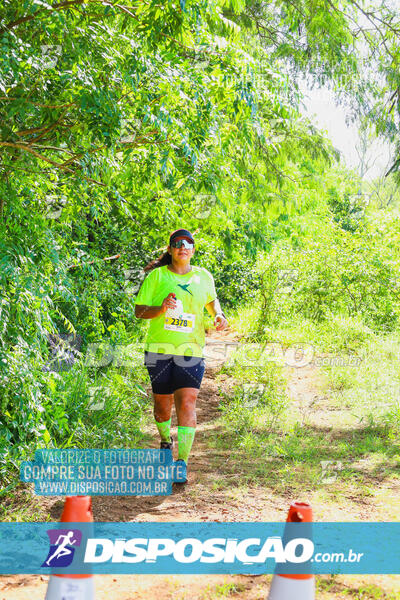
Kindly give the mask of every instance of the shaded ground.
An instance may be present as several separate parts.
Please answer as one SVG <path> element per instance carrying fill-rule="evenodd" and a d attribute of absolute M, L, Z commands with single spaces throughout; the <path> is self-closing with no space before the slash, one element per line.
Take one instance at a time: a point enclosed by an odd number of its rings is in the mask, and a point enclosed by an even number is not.
<path fill-rule="evenodd" d="M 312 502 L 315 521 L 397 521 L 400 513 L 400 495 L 399 480 L 389 472 L 369 494 L 359 493 L 356 486 L 334 500 L 325 486 L 303 491 L 301 497 L 294 497 L 290 485 L 287 492 L 279 486 L 266 487 L 256 476 L 252 484 L 246 483 L 245 475 L 250 467 L 255 467 L 251 457 L 244 457 L 233 450 L 214 447 L 211 451 L 212 440 L 227 435 L 218 419 L 218 384 L 215 378 L 217 367 L 208 367 L 199 396 L 197 414 L 198 423 L 195 442 L 189 464 L 189 485 L 175 490 L 170 497 L 93 497 L 93 509 L 95 521 L 156 522 L 179 521 L 285 521 L 290 501 L 297 500 Z M 268 594 L 271 576 L 153 576 L 111 576 L 96 576 L 97 599 L 141 600 L 155 597 L 160 600 L 206 600 L 214 598 L 235 597 L 247 600 L 264 600 Z M 292 404 L 293 416 L 317 439 L 322 435 L 344 436 L 363 435 L 349 424 L 347 428 L 331 408 L 328 401 L 318 393 L 320 372 L 311 365 L 299 369 L 289 369 L 287 392 Z M 318 597 L 325 600 L 357 599 L 364 600 L 380 599 L 387 600 L 400 599 L 400 576 L 358 576 L 318 577 Z M 38 600 L 44 598 L 47 586 L 47 578 L 35 576 L 0 577 L 0 600 Z M 63 505 L 63 499 L 39 498 L 41 511 L 53 520 L 59 520 Z M 282 463 L 283 457 L 264 457 L 270 467 Z M 369 466 L 360 464 L 360 475 L 372 477 Z M 153 440 L 148 447 L 157 447 L 158 443 L 152 427 Z M 224 377 L 222 384 L 229 387 L 229 381 Z M 175 433 L 176 419 L 174 414 L 172 424 Z M 232 339 L 232 334 L 224 334 L 225 339 Z M 302 489 L 300 481 L 296 487 Z"/>

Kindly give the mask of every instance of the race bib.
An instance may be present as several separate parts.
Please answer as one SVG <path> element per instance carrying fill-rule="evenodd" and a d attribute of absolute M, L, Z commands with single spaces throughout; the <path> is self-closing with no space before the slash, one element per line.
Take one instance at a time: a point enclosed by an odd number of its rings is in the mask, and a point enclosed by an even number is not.
<path fill-rule="evenodd" d="M 193 331 L 195 323 L 195 315 L 188 313 L 180 313 L 179 317 L 173 316 L 165 316 L 164 329 L 175 331 L 184 332 L 189 332 Z"/>

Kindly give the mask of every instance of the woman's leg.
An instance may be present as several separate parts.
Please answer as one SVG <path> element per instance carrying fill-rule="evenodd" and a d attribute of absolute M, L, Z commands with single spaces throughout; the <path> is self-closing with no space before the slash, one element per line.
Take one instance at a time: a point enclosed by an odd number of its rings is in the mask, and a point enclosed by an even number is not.
<path fill-rule="evenodd" d="M 178 422 L 178 460 L 181 459 L 187 463 L 194 439 L 196 424 L 196 402 L 205 368 L 205 362 L 203 358 L 199 357 L 192 357 L 176 356 L 174 361 L 173 372 L 172 376 L 176 411 Z"/>
<path fill-rule="evenodd" d="M 152 387 L 154 402 L 154 416 L 157 428 L 160 434 L 162 443 L 170 443 L 171 413 L 173 401 L 173 388 L 170 382 L 172 371 L 172 360 L 170 356 L 146 351 L 144 361 L 150 377 Z"/>
<path fill-rule="evenodd" d="M 154 416 L 157 428 L 160 434 L 161 440 L 163 442 L 170 442 L 171 414 L 174 398 L 174 394 L 163 394 L 153 393 L 154 403 Z"/>
<path fill-rule="evenodd" d="M 175 405 L 178 423 L 178 460 L 181 459 L 187 463 L 188 459 L 194 440 L 196 424 L 196 402 L 199 391 L 197 388 L 186 387 L 177 389 L 174 393 Z"/>

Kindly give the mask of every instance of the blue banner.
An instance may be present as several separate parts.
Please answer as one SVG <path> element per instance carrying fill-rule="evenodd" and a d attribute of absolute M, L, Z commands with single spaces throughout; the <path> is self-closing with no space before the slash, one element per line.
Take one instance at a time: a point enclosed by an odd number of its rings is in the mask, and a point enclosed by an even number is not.
<path fill-rule="evenodd" d="M 45 449 L 35 451 L 35 460 L 22 462 L 20 468 L 20 480 L 26 483 L 34 483 L 36 495 L 58 496 L 63 495 L 121 495 L 126 496 L 130 495 L 141 496 L 157 495 L 164 496 L 172 493 L 172 482 L 186 481 L 186 464 L 182 461 L 173 461 L 171 449 L 118 449 L 108 450 L 86 449 L 69 449 L 65 450 L 53 449 Z"/>
<path fill-rule="evenodd" d="M 277 572 L 301 574 L 305 573 L 326 574 L 346 573 L 361 574 L 400 574 L 400 523 L 263 523 L 259 522 L 233 523 L 154 523 L 0 523 L 0 574 L 41 574 L 60 573 L 85 574 L 264 574 Z"/>

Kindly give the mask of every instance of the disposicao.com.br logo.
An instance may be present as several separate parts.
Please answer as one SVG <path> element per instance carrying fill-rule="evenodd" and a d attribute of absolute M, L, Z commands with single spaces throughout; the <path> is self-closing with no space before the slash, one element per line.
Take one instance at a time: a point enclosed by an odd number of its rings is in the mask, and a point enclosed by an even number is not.
<path fill-rule="evenodd" d="M 170 538 L 137 538 L 112 540 L 104 538 L 91 538 L 87 540 L 84 558 L 84 563 L 105 563 L 109 561 L 113 563 L 155 563 L 159 559 L 168 557 L 175 562 L 187 564 L 196 562 L 207 563 L 233 563 L 238 561 L 244 564 L 264 564 L 268 559 L 272 559 L 277 563 L 304 563 L 310 560 L 314 552 L 314 543 L 308 538 L 293 538 L 284 545 L 280 536 L 271 536 L 264 541 L 260 538 L 249 538 L 240 540 L 228 538 L 210 538 L 202 541 L 196 538 L 185 538 L 178 541 Z"/>

